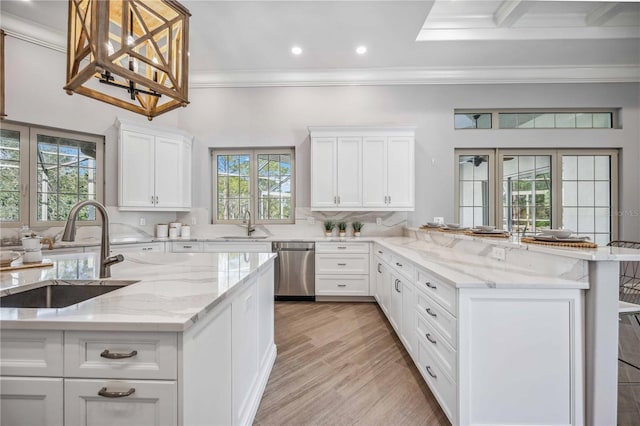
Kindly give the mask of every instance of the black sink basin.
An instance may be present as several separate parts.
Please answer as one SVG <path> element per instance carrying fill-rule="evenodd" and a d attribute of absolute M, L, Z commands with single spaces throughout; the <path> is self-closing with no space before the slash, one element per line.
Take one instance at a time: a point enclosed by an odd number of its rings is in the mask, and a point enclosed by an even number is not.
<path fill-rule="evenodd" d="M 125 286 L 137 282 L 135 281 L 110 281 L 109 284 L 102 285 L 90 284 L 70 284 L 67 282 L 56 284 L 51 284 L 17 293 L 11 294 L 0 298 L 0 307 L 27 308 L 62 308 L 76 304 L 121 288 Z"/>

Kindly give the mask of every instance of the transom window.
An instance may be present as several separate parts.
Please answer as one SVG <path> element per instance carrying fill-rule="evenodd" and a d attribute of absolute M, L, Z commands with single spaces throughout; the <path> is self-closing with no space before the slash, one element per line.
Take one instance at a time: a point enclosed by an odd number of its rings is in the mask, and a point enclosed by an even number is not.
<path fill-rule="evenodd" d="M 580 109 L 574 110 L 564 109 L 550 110 L 546 109 L 532 110 L 502 110 L 498 111 L 476 110 L 458 110 L 454 110 L 454 129 L 461 129 L 585 129 L 611 129 L 619 127 L 619 109 Z"/>
<path fill-rule="evenodd" d="M 256 223 L 294 223 L 295 202 L 294 197 L 294 148 L 283 148 L 281 149 L 253 149 L 231 150 L 216 149 L 212 150 L 214 177 L 214 222 L 223 223 L 241 223 L 249 212 Z"/>
<path fill-rule="evenodd" d="M 544 229 L 564 227 L 575 231 L 580 235 L 588 236 L 601 246 L 617 238 L 617 165 L 618 151 L 611 150 L 486 150 L 458 149 L 456 153 L 457 164 L 456 177 L 456 220 L 468 227 L 493 224 L 515 233 L 534 233 Z"/>
<path fill-rule="evenodd" d="M 27 223 L 31 226 L 58 226 L 64 223 L 72 206 L 80 201 L 88 199 L 102 201 L 103 193 L 103 161 L 104 137 L 41 128 L 3 122 L 3 127 L 0 131 L 0 220 L 4 226 L 16 226 Z M 95 208 L 87 207 L 80 212 L 79 221 L 91 222 L 95 220 Z"/>

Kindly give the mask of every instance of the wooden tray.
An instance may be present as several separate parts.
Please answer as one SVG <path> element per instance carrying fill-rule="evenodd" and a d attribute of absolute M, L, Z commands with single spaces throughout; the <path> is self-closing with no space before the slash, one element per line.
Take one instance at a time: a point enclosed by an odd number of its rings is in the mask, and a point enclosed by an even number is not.
<path fill-rule="evenodd" d="M 571 242 L 552 242 L 535 240 L 535 239 L 527 237 L 523 237 L 520 241 L 521 243 L 542 245 L 560 247 L 586 248 L 596 248 L 599 246 L 595 243 L 586 241 L 573 243 Z"/>
<path fill-rule="evenodd" d="M 466 235 L 477 237 L 482 237 L 482 238 L 486 237 L 491 238 L 508 238 L 510 237 L 510 233 L 503 232 L 501 233 L 488 233 L 490 232 L 482 233 L 478 233 L 471 231 L 466 231 L 465 234 Z"/>
<path fill-rule="evenodd" d="M 37 268 L 44 268 L 53 266 L 53 262 L 48 259 L 43 259 L 42 262 L 34 263 L 28 263 L 26 264 L 22 263 L 18 263 L 14 265 L 0 267 L 0 272 L 13 271 L 26 269 Z"/>

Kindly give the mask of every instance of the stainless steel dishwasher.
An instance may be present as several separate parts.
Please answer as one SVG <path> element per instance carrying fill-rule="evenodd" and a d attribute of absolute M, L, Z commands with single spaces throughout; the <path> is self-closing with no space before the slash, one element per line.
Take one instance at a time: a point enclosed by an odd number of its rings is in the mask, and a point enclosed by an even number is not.
<path fill-rule="evenodd" d="M 277 253 L 278 255 L 275 261 L 275 300 L 298 300 L 315 301 L 315 243 L 304 241 L 289 241 L 287 242 L 272 242 L 272 251 Z"/>

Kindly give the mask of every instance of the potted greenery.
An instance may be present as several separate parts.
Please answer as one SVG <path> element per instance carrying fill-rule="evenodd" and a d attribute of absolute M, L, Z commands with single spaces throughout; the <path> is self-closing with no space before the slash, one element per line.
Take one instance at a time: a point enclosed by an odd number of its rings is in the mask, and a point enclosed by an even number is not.
<path fill-rule="evenodd" d="M 353 232 L 354 237 L 359 237 L 361 234 L 361 230 L 364 225 L 363 223 L 358 221 L 354 221 L 352 224 Z"/>
<path fill-rule="evenodd" d="M 346 235 L 347 222 L 338 222 L 337 224 L 339 231 L 339 236 L 341 237 L 345 237 Z"/>
<path fill-rule="evenodd" d="M 325 236 L 330 237 L 335 226 L 335 222 L 334 222 L 331 220 L 325 220 L 324 222 Z"/>

